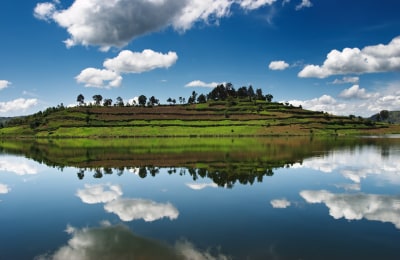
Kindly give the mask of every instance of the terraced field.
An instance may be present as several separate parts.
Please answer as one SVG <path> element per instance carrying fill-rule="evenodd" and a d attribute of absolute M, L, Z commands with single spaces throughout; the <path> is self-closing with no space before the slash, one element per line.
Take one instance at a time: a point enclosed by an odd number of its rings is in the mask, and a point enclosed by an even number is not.
<path fill-rule="evenodd" d="M 369 120 L 353 116 L 336 116 L 318 111 L 312 111 L 279 103 L 263 101 L 252 101 L 236 99 L 228 101 L 211 101 L 202 104 L 182 105 L 164 105 L 148 107 L 137 106 L 123 107 L 86 106 L 69 108 L 54 108 L 22 118 L 17 122 L 10 122 L 7 127 L 0 129 L 0 134 L 3 138 L 8 137 L 134 137 L 188 137 L 245 136 L 292 135 L 327 135 L 400 133 L 400 126 L 386 123 L 376 123 Z"/>

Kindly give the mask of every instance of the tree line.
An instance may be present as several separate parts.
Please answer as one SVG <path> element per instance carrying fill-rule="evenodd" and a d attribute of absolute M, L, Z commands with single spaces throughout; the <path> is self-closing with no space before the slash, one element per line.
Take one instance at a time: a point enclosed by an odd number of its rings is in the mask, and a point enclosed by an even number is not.
<path fill-rule="evenodd" d="M 207 94 L 198 94 L 197 92 L 193 91 L 191 95 L 186 99 L 185 97 L 179 97 L 178 99 L 180 104 L 187 104 L 206 103 L 211 100 L 215 101 L 233 99 L 239 98 L 240 99 L 248 99 L 249 101 L 256 100 L 261 100 L 265 101 L 272 102 L 273 96 L 269 94 L 264 95 L 262 89 L 259 88 L 254 91 L 253 87 L 251 85 L 247 87 L 243 86 L 236 90 L 232 83 L 227 83 L 218 85 L 212 90 Z M 113 105 L 113 100 L 108 98 L 103 98 L 102 95 L 97 94 L 92 97 L 94 103 L 89 103 L 89 106 L 93 104 L 97 106 L 103 105 L 104 106 L 132 106 L 151 106 L 160 105 L 160 101 L 154 95 L 148 98 L 144 95 L 139 95 L 136 101 L 135 99 L 131 105 L 129 102 L 125 103 L 121 97 L 117 97 L 115 102 Z M 85 97 L 81 94 L 79 94 L 76 100 L 81 107 L 87 105 L 85 102 Z M 165 101 L 171 105 L 175 105 L 178 101 L 174 98 L 170 97 Z"/>

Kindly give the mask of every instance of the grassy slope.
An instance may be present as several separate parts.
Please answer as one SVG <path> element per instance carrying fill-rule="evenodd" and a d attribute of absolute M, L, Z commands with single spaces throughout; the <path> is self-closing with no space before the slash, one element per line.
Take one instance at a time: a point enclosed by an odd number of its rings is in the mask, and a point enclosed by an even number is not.
<path fill-rule="evenodd" d="M 375 123 L 361 118 L 332 116 L 325 113 L 306 110 L 277 103 L 270 103 L 262 101 L 245 101 L 235 100 L 234 103 L 226 101 L 216 102 L 211 102 L 204 104 L 145 107 L 79 107 L 64 109 L 54 109 L 26 117 L 15 125 L 0 129 L 0 135 L 4 137 L 128 137 L 216 136 L 249 136 L 282 135 L 370 134 L 400 133 L 400 126 L 383 123 Z"/>

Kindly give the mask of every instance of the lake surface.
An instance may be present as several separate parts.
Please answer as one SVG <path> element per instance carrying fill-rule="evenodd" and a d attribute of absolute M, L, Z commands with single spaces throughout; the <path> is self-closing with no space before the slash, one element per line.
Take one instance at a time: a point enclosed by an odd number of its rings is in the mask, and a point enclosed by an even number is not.
<path fill-rule="evenodd" d="M 0 259 L 241 259 L 400 259 L 400 136 L 392 136 L 385 138 L 334 139 L 320 140 L 306 138 L 224 139 L 173 139 L 65 140 L 26 142 L 0 141 Z"/>

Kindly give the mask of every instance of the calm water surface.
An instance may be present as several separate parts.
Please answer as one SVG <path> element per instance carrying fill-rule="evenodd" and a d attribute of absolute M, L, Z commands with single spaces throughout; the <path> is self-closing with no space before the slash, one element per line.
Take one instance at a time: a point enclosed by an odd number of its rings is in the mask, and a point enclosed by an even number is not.
<path fill-rule="evenodd" d="M 89 160 L 61 158 L 65 163 L 49 163 L 56 152 L 30 148 L 15 149 L 9 144 L 3 146 L 0 160 L 0 259 L 400 259 L 400 147 L 398 136 L 389 139 L 378 138 L 331 145 L 317 144 L 292 146 L 292 142 L 275 141 L 271 147 L 266 140 L 261 148 L 237 148 L 247 151 L 242 160 L 236 160 L 235 150 L 214 152 L 214 148 L 197 154 L 181 150 L 179 155 L 158 154 L 144 159 L 139 153 L 133 153 L 130 161 L 126 159 L 130 152 L 123 151 L 123 163 L 112 155 L 114 150 L 104 150 L 103 157 L 94 163 L 93 150 L 82 152 Z M 288 157 L 280 156 L 288 149 L 295 152 Z M 307 147 L 308 153 L 297 152 Z M 250 154 L 253 149 L 261 153 Z"/>

